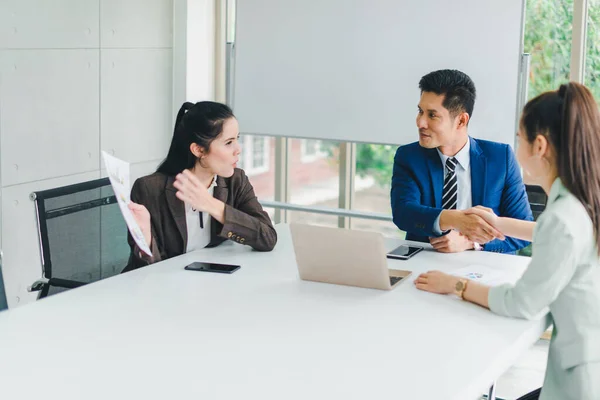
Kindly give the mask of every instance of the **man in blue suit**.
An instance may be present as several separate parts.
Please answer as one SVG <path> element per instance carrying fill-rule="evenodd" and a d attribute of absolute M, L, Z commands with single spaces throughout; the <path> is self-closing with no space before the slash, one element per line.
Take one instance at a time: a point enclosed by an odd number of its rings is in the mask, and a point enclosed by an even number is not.
<path fill-rule="evenodd" d="M 429 73 L 420 79 L 419 86 L 421 93 L 416 121 L 419 132 L 419 141 L 398 148 L 395 156 L 391 192 L 391 203 L 394 223 L 402 230 L 407 232 L 407 240 L 430 242 L 435 249 L 441 252 L 458 252 L 472 249 L 508 253 L 512 253 L 530 243 L 509 237 L 503 238 L 501 234 L 480 218 L 462 211 L 478 205 L 491 208 L 497 215 L 532 221 L 532 214 L 516 159 L 509 145 L 469 137 L 467 130 L 473 110 L 476 94 L 474 82 L 465 74 L 456 70 L 440 70 Z"/>

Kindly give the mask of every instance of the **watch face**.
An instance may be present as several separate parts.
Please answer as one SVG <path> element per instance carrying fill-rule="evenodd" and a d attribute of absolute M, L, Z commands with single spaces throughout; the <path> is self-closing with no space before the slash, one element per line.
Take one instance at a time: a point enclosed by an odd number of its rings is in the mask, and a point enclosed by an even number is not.
<path fill-rule="evenodd" d="M 464 284 L 462 280 L 461 280 L 456 283 L 455 288 L 458 292 L 459 291 L 463 290 L 464 286 Z"/>

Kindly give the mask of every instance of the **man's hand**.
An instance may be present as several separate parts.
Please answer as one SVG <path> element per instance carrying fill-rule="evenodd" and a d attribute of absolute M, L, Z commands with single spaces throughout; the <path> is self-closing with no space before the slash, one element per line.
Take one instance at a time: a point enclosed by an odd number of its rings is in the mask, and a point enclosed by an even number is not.
<path fill-rule="evenodd" d="M 443 231 L 451 229 L 457 230 L 460 232 L 470 240 L 477 243 L 482 244 L 488 243 L 490 241 L 496 239 L 504 240 L 505 238 L 503 234 L 478 215 L 472 214 L 467 214 L 463 211 L 453 210 L 443 210 L 440 216 L 440 227 Z"/>
<path fill-rule="evenodd" d="M 469 250 L 474 248 L 474 243 L 466 237 L 459 232 L 453 230 L 446 235 L 439 237 L 430 237 L 430 242 L 435 250 L 440 252 L 447 253 L 454 253 Z"/>
<path fill-rule="evenodd" d="M 455 229 L 459 231 L 471 240 L 480 244 L 485 244 L 492 240 L 497 239 L 504 240 L 505 238 L 503 234 L 489 224 L 482 218 L 476 215 L 470 214 L 471 215 L 463 214 L 461 218 L 459 218 L 456 224 Z"/>
<path fill-rule="evenodd" d="M 493 210 L 489 208 L 481 206 L 478 206 L 465 210 L 465 213 L 468 214 L 478 215 L 494 228 L 498 228 L 499 217 L 495 214 Z"/>

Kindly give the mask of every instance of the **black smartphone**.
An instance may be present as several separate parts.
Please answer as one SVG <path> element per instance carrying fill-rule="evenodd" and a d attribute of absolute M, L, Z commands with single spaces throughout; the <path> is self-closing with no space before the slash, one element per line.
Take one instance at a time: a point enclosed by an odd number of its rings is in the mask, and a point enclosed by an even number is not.
<path fill-rule="evenodd" d="M 234 265 L 214 263 L 200 262 L 193 262 L 185 267 L 186 270 L 199 271 L 221 273 L 225 273 L 230 274 L 234 272 L 239 269 L 240 269 L 240 265 Z"/>
<path fill-rule="evenodd" d="M 405 245 L 401 245 L 387 254 L 387 258 L 406 260 L 410 258 L 419 252 L 423 250 L 423 247 Z"/>

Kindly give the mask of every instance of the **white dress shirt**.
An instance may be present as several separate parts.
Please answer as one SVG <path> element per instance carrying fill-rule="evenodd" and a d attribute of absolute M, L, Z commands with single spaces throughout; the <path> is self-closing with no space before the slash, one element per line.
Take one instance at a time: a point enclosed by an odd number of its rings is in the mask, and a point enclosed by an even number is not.
<path fill-rule="evenodd" d="M 203 221 L 203 228 L 200 227 L 199 212 L 193 209 L 192 206 L 186 203 L 185 205 L 186 215 L 187 237 L 186 252 L 188 252 L 204 248 L 210 243 L 211 237 L 211 219 L 209 213 L 205 212 L 202 213 Z M 215 176 L 208 190 L 209 194 L 213 196 L 217 180 Z"/>
<path fill-rule="evenodd" d="M 472 207 L 471 177 L 470 158 L 470 141 L 468 138 L 465 146 L 454 156 L 457 161 L 457 165 L 455 169 L 457 177 L 457 210 L 464 210 Z M 448 169 L 446 165 L 446 160 L 451 157 L 444 155 L 438 148 L 437 150 L 444 167 L 444 179 L 448 172 Z M 440 213 L 433 224 L 434 231 L 437 235 L 441 235 L 442 231 L 440 227 Z"/>

